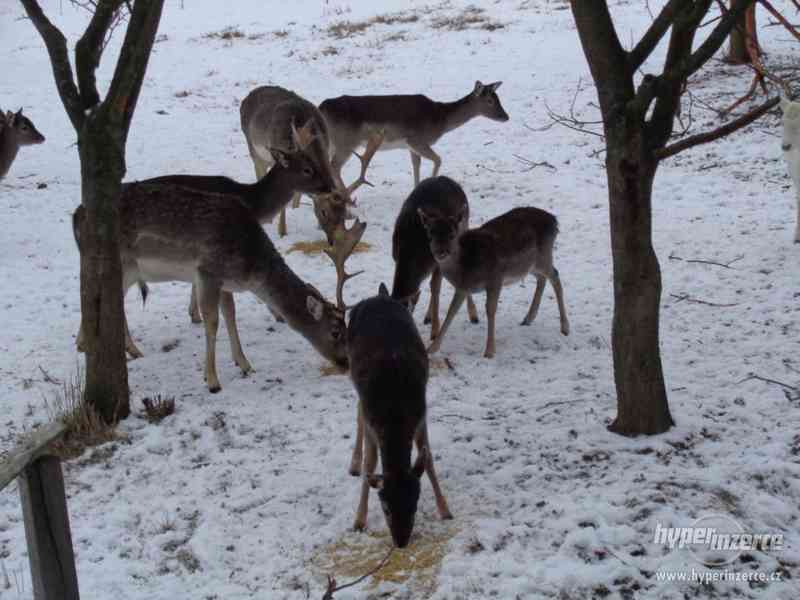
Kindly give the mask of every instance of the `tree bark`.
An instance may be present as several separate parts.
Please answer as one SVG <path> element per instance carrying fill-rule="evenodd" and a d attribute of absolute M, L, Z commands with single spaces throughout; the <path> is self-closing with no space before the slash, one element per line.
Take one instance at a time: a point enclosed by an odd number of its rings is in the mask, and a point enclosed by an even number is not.
<path fill-rule="evenodd" d="M 124 330 L 124 301 L 122 293 L 122 273 L 119 249 L 119 225 L 118 202 L 125 170 L 124 157 L 113 149 L 119 148 L 118 134 L 115 138 L 105 110 L 99 109 L 88 117 L 79 137 L 82 191 L 82 204 L 87 209 L 80 234 L 81 241 L 80 266 L 82 327 L 86 361 L 86 375 L 84 399 L 91 404 L 107 423 L 127 418 L 130 413 Z"/>
<path fill-rule="evenodd" d="M 730 34 L 728 51 L 725 61 L 731 64 L 752 64 L 753 51 L 757 57 L 760 55 L 760 47 L 758 43 L 757 35 L 755 11 L 755 3 L 736 21 L 738 22 Z"/>
<path fill-rule="evenodd" d="M 658 162 L 649 153 L 644 132 L 635 122 L 609 127 L 606 165 L 609 193 L 614 283 L 614 312 L 612 328 L 612 347 L 618 410 L 617 417 L 608 429 L 621 435 L 656 434 L 665 432 L 674 424 L 669 409 L 660 355 L 659 332 L 660 301 L 662 288 L 660 266 L 651 241 L 652 227 L 652 188 Z"/>

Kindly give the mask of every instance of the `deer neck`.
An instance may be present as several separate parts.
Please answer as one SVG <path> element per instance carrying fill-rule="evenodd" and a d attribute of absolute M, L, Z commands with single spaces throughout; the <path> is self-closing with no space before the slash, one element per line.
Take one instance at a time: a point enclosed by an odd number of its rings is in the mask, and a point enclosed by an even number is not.
<path fill-rule="evenodd" d="M 381 464 L 384 475 L 389 474 L 398 475 L 409 472 L 411 466 L 411 461 L 412 439 L 396 439 L 386 438 L 381 441 L 380 446 Z"/>
<path fill-rule="evenodd" d="M 19 144 L 18 144 L 13 131 L 7 131 L 0 134 L 0 179 L 7 173 L 17 154 L 19 149 Z"/>
<path fill-rule="evenodd" d="M 463 125 L 478 115 L 476 108 L 472 100 L 472 95 L 471 93 L 466 96 L 453 102 L 440 103 L 441 108 L 444 116 L 444 133 L 451 131 Z"/>
<path fill-rule="evenodd" d="M 272 219 L 289 203 L 294 191 L 286 176 L 287 170 L 277 163 L 251 188 L 251 208 L 257 220 L 262 223 Z"/>
<path fill-rule="evenodd" d="M 262 267 L 251 290 L 256 296 L 284 318 L 292 329 L 296 330 L 306 337 L 309 332 L 315 327 L 316 323 L 307 308 L 307 297 L 312 289 L 292 271 L 274 247 L 270 240 L 269 245 L 270 251 L 261 261 Z"/>

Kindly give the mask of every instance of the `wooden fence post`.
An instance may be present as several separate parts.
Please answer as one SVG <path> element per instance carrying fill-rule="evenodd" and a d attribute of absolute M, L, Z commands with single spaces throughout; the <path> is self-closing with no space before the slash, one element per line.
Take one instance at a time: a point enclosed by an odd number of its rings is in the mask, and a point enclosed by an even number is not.
<path fill-rule="evenodd" d="M 53 456 L 42 456 L 26 467 L 18 478 L 33 586 L 34 600 L 80 600 L 69 522 L 63 477 L 60 460 Z"/>

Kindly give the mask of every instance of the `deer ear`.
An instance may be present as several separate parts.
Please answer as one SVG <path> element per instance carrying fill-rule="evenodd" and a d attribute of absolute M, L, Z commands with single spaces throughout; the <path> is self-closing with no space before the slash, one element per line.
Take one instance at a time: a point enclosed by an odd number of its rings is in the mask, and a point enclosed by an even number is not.
<path fill-rule="evenodd" d="M 12 111 L 8 111 L 6 114 L 6 120 L 9 126 L 13 126 L 16 120 L 16 115 Z"/>
<path fill-rule="evenodd" d="M 429 452 L 427 447 L 423 446 L 419 452 L 412 471 L 413 475 L 419 478 L 422 476 L 429 460 Z"/>
<path fill-rule="evenodd" d="M 22 117 L 23 115 L 23 107 L 20 107 L 16 114 L 17 117 Z"/>
<path fill-rule="evenodd" d="M 388 297 L 389 293 L 387 288 L 384 283 L 381 283 L 379 287 L 379 291 L 378 292 L 379 296 L 383 296 Z"/>
<path fill-rule="evenodd" d="M 498 81 L 498 82 L 491 83 L 486 86 L 488 88 L 492 91 L 494 92 L 495 91 L 502 85 L 502 81 Z"/>
<path fill-rule="evenodd" d="M 379 490 L 383 489 L 384 481 L 382 475 L 373 475 L 367 475 L 367 481 L 371 488 Z"/>
<path fill-rule="evenodd" d="M 323 302 L 314 296 L 310 295 L 307 298 L 307 308 L 312 317 L 317 321 L 319 321 L 322 319 L 324 311 L 324 306 Z"/>
<path fill-rule="evenodd" d="M 483 91 L 485 86 L 483 85 L 481 81 L 477 80 L 474 87 L 473 91 L 473 95 L 477 96 L 481 94 Z"/>
<path fill-rule="evenodd" d="M 275 162 L 279 164 L 284 168 L 289 168 L 289 162 L 287 154 L 281 150 L 270 148 L 269 150 Z"/>

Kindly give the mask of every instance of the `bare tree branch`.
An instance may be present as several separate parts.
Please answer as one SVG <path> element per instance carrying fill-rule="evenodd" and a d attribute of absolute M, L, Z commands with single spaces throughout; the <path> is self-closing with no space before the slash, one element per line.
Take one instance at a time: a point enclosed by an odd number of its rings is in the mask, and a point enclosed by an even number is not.
<path fill-rule="evenodd" d="M 655 151 L 656 158 L 661 159 L 667 158 L 692 147 L 713 141 L 726 136 L 752 123 L 779 103 L 781 97 L 774 97 L 761 105 L 738 118 L 711 131 L 685 138 L 675 143 Z"/>
<path fill-rule="evenodd" d="M 670 0 L 662 9 L 651 25 L 636 45 L 628 54 L 628 63 L 629 69 L 633 72 L 640 67 L 658 45 L 665 34 L 672 25 L 678 12 L 687 2 L 687 0 Z"/>
<path fill-rule="evenodd" d="M 80 131 L 85 120 L 80 95 L 75 83 L 71 66 L 68 55 L 66 39 L 62 33 L 47 17 L 42 10 L 37 0 L 21 0 L 24 9 L 45 43 L 52 67 L 54 79 L 59 96 L 76 131 Z"/>
<path fill-rule="evenodd" d="M 123 134 L 123 148 L 129 129 L 130 123 L 143 80 L 146 68 L 155 39 L 163 7 L 164 0 L 136 0 L 128 25 L 120 56 L 104 104 L 108 106 L 111 112 L 112 118 L 121 122 Z"/>
<path fill-rule="evenodd" d="M 780 12 L 776 10 L 770 2 L 766 0 L 758 0 L 789 32 L 796 38 L 800 41 L 800 32 L 794 27 L 792 25 Z M 800 6 L 797 7 L 800 9 Z"/>
<path fill-rule="evenodd" d="M 100 62 L 106 36 L 114 20 L 116 12 L 122 4 L 122 0 L 100 0 L 95 7 L 93 16 L 84 34 L 76 44 L 75 51 L 76 70 L 82 108 L 86 110 L 99 104 L 100 98 L 97 88 L 95 74 Z"/>

